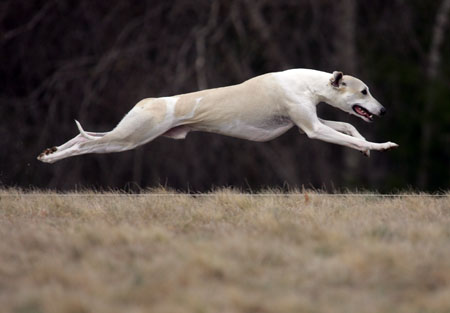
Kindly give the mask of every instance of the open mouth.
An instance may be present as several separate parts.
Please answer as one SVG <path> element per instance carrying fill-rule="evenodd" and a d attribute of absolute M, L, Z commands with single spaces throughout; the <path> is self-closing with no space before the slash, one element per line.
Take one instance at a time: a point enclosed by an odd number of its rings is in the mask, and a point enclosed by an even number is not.
<path fill-rule="evenodd" d="M 352 109 L 359 115 L 369 120 L 369 121 L 373 121 L 373 114 L 369 112 L 369 111 L 362 107 L 356 104 L 352 106 Z"/>

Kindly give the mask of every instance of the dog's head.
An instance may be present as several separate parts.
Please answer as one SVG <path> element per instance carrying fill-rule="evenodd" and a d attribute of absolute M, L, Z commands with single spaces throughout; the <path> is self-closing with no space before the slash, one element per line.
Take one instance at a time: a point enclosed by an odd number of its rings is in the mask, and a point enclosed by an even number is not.
<path fill-rule="evenodd" d="M 380 116 L 386 114 L 386 109 L 371 95 L 368 87 L 360 80 L 354 77 L 347 75 L 343 75 L 343 72 L 335 71 L 330 79 L 330 85 L 333 90 L 331 99 L 329 99 L 331 105 L 335 106 L 348 113 L 358 116 L 367 122 L 371 122 L 374 116 Z"/>

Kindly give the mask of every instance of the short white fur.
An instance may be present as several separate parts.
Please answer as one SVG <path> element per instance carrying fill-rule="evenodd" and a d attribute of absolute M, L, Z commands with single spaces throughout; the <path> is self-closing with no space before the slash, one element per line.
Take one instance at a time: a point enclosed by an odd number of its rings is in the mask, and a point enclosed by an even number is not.
<path fill-rule="evenodd" d="M 318 103 L 325 102 L 344 111 L 357 116 L 368 122 L 375 116 L 383 115 L 386 110 L 370 93 L 368 87 L 357 78 L 337 72 L 329 73 L 306 69 L 294 69 L 285 71 L 261 75 L 237 85 L 200 91 L 171 97 L 151 98 L 140 101 L 119 123 L 112 131 L 101 133 L 84 131 L 77 120 L 76 123 L 80 134 L 65 144 L 44 150 L 38 157 L 40 161 L 51 163 L 68 157 L 90 153 L 108 153 L 129 150 L 146 143 L 160 136 L 164 136 L 176 139 L 184 139 L 190 131 L 206 131 L 254 141 L 267 141 L 279 136 L 295 125 L 310 138 L 346 146 L 360 151 L 369 156 L 370 150 L 386 150 L 398 147 L 394 142 L 376 143 L 367 141 L 351 124 L 320 119 L 317 115 L 316 108 Z"/>

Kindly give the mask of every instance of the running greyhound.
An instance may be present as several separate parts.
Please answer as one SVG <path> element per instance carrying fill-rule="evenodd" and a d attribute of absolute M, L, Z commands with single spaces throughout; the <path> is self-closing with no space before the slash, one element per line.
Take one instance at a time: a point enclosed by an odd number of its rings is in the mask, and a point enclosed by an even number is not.
<path fill-rule="evenodd" d="M 160 136 L 183 140 L 190 131 L 205 131 L 255 141 L 267 141 L 278 137 L 295 125 L 310 138 L 346 146 L 360 151 L 369 157 L 370 150 L 386 150 L 398 147 L 394 142 L 377 143 L 369 142 L 351 125 L 347 123 L 320 119 L 317 115 L 316 108 L 318 103 L 325 102 L 344 111 L 357 116 L 370 123 L 375 116 L 380 116 L 386 114 L 386 109 L 370 94 L 369 89 L 361 80 L 338 71 L 331 73 L 307 69 L 293 69 L 285 71 L 265 74 L 248 80 L 240 84 L 226 87 L 210 89 L 169 97 L 143 99 L 130 110 L 113 130 L 101 133 L 84 131 L 79 122 L 75 121 L 80 134 L 62 145 L 46 149 L 38 156 L 38 160 L 50 163 L 72 156 L 91 153 L 109 153 L 129 150 L 149 142 Z"/>

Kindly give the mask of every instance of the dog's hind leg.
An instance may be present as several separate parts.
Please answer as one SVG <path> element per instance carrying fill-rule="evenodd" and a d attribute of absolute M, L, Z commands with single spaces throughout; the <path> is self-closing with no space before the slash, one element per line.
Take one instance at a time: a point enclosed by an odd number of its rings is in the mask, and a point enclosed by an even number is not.
<path fill-rule="evenodd" d="M 38 160 L 49 163 L 52 163 L 58 160 L 74 155 L 78 154 L 79 149 L 81 145 L 85 143 L 90 141 L 94 141 L 102 137 L 108 133 L 106 132 L 85 132 L 82 128 L 78 121 L 75 121 L 80 132 L 80 134 L 75 137 L 67 142 L 59 146 L 53 146 L 55 147 L 45 149 L 38 157 Z"/>
<path fill-rule="evenodd" d="M 173 116 L 166 106 L 171 105 L 170 100 L 164 100 L 153 104 L 151 103 L 144 106 L 138 104 L 126 115 L 112 131 L 104 133 L 96 133 L 84 131 L 80 124 L 76 121 L 80 134 L 63 145 L 51 148 L 45 150 L 38 156 L 38 160 L 49 163 L 52 163 L 65 158 L 73 156 L 91 153 L 106 153 L 126 151 L 148 142 L 163 134 L 176 125 L 173 125 Z"/>
<path fill-rule="evenodd" d="M 62 149 L 67 149 L 78 143 L 85 142 L 86 140 L 87 139 L 92 138 L 90 139 L 103 137 L 108 132 L 85 132 L 82 128 L 80 124 L 76 119 L 75 122 L 80 132 L 80 134 L 64 144 L 58 147 L 53 147 L 55 148 Z M 49 149 L 53 149 L 54 148 L 49 148 Z"/>

